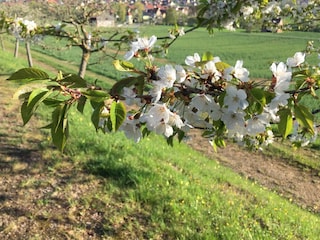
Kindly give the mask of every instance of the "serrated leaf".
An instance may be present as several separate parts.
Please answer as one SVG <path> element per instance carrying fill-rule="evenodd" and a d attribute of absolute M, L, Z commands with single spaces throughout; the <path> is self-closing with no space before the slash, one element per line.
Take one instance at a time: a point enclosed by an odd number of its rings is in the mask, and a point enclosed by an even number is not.
<path fill-rule="evenodd" d="M 81 91 L 82 94 L 90 100 L 96 102 L 103 102 L 108 96 L 109 98 L 109 93 L 108 93 L 105 91 L 101 90 L 89 89 L 90 90 Z"/>
<path fill-rule="evenodd" d="M 174 135 L 169 136 L 166 140 L 168 145 L 172 147 L 173 147 L 174 143 L 173 145 Z"/>
<path fill-rule="evenodd" d="M 52 140 L 55 146 L 62 152 L 66 144 L 69 134 L 69 125 L 67 116 L 69 108 L 69 105 L 66 104 L 58 106 L 54 111 L 53 110 L 52 117 L 51 132 Z"/>
<path fill-rule="evenodd" d="M 185 132 L 179 129 L 177 130 L 178 136 L 178 141 L 181 142 L 183 140 L 185 136 Z"/>
<path fill-rule="evenodd" d="M 110 94 L 114 96 L 119 95 L 120 95 L 124 87 L 130 87 L 137 84 L 138 94 L 142 95 L 144 86 L 144 76 L 141 75 L 137 77 L 130 77 L 122 79 L 114 84 L 111 89 L 110 92 Z"/>
<path fill-rule="evenodd" d="M 104 103 L 103 102 L 97 103 L 95 101 L 94 105 L 93 103 L 91 104 L 94 108 L 94 109 L 91 116 L 91 120 L 96 129 L 97 131 L 99 127 L 100 118 L 100 114 L 102 109 L 104 105 Z"/>
<path fill-rule="evenodd" d="M 7 80 L 40 80 L 49 79 L 49 75 L 45 72 L 36 68 L 23 68 L 12 74 Z"/>
<path fill-rule="evenodd" d="M 31 92 L 36 89 L 41 89 L 46 88 L 52 86 L 59 86 L 59 84 L 55 82 L 51 81 L 49 83 L 46 79 L 46 81 L 38 81 L 25 84 L 19 87 L 18 88 L 15 92 L 13 97 L 14 99 L 18 99 L 22 96 L 26 94 Z"/>
<path fill-rule="evenodd" d="M 252 108 L 253 112 L 255 112 L 262 113 L 267 102 L 266 96 L 265 95 L 265 91 L 263 89 L 257 88 L 253 88 L 250 92 L 253 99 L 253 105 L 252 103 L 253 110 Z"/>
<path fill-rule="evenodd" d="M 315 134 L 314 129 L 314 117 L 313 115 L 307 107 L 300 104 L 296 104 L 294 107 L 294 113 L 297 120 L 300 125 L 304 128 L 308 130 L 308 132 L 312 134 L 313 135 Z"/>
<path fill-rule="evenodd" d="M 292 132 L 293 126 L 293 120 L 292 113 L 290 109 L 283 109 L 279 111 L 278 114 L 280 118 L 280 122 L 278 124 L 278 129 L 280 134 L 282 135 L 283 139 L 287 138 L 288 135 Z"/>
<path fill-rule="evenodd" d="M 213 60 L 214 57 L 211 52 L 206 52 L 202 55 L 202 59 L 200 59 L 204 62 L 210 61 Z"/>
<path fill-rule="evenodd" d="M 43 88 L 39 88 L 41 89 L 36 89 L 31 92 L 28 99 L 28 105 L 29 105 L 34 102 L 35 102 L 35 99 L 38 95 L 38 99 L 41 95 L 42 94 L 44 94 L 49 91 L 47 90 L 49 89 Z"/>
<path fill-rule="evenodd" d="M 77 110 L 81 113 L 83 113 L 86 101 L 86 97 L 82 96 L 78 99 L 77 108 Z"/>
<path fill-rule="evenodd" d="M 21 114 L 23 121 L 24 125 L 27 124 L 30 119 L 36 110 L 39 106 L 52 92 L 47 89 L 37 89 L 33 91 L 32 91 L 28 98 L 29 99 L 24 102 L 23 103 L 21 107 Z"/>
<path fill-rule="evenodd" d="M 216 62 L 215 65 L 218 71 L 222 72 L 226 69 L 232 66 L 224 62 Z"/>
<path fill-rule="evenodd" d="M 124 104 L 121 102 L 115 102 L 115 101 L 111 104 L 110 111 L 110 118 L 112 125 L 112 131 L 117 131 L 121 125 L 124 121 L 126 116 L 126 110 Z"/>
<path fill-rule="evenodd" d="M 74 88 L 83 88 L 87 87 L 87 83 L 84 79 L 77 75 L 73 74 L 63 74 L 63 76 L 61 80 L 58 81 L 62 84 L 62 85 Z"/>
<path fill-rule="evenodd" d="M 130 62 L 119 60 L 115 60 L 114 59 L 113 64 L 116 69 L 116 70 L 121 71 L 133 71 L 134 69 L 134 65 Z"/>
<path fill-rule="evenodd" d="M 44 104 L 49 107 L 56 107 L 66 101 L 55 98 L 49 98 L 51 97 L 47 98 L 44 101 L 43 99 L 43 104 Z"/>

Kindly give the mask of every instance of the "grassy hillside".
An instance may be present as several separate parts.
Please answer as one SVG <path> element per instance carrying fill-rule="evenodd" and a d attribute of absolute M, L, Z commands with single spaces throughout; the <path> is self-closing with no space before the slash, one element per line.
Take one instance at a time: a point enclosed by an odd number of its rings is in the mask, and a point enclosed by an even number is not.
<path fill-rule="evenodd" d="M 0 191 L 6 193 L 1 198 L 2 206 L 0 210 L 0 239 L 90 239 L 258 239 L 317 239 L 320 231 L 320 217 L 297 206 L 293 200 L 286 199 L 254 182 L 244 178 L 218 163 L 193 150 L 184 143 L 175 143 L 174 148 L 167 146 L 163 138 L 153 135 L 138 144 L 134 144 L 120 133 L 104 135 L 96 133 L 87 117 L 74 111 L 71 115 L 72 120 L 70 141 L 64 156 L 51 147 L 50 139 L 44 131 L 42 140 L 24 137 L 21 133 L 29 130 L 9 128 L 8 123 L 18 123 L 17 107 L 10 97 L 16 86 L 5 82 L 6 76 L 2 76 L 0 90 L 4 114 L 0 122 L 0 129 L 7 129 L 1 132 L 1 145 L 10 145 L 12 149 L 23 154 L 10 154 L 6 151 L 0 151 L 1 170 L 0 175 Z M 1 65 L 3 73 L 8 73 L 24 64 L 10 65 L 18 62 L 6 52 L 2 52 Z M 61 63 L 51 58 L 49 62 L 35 62 L 35 66 L 46 67 Z M 21 139 L 18 145 L 8 142 L 13 139 Z M 31 158 L 35 152 L 40 152 L 40 157 Z M 28 129 L 40 123 L 35 122 Z M 47 58 L 41 55 L 41 61 Z M 88 115 L 91 109 L 86 109 Z"/>

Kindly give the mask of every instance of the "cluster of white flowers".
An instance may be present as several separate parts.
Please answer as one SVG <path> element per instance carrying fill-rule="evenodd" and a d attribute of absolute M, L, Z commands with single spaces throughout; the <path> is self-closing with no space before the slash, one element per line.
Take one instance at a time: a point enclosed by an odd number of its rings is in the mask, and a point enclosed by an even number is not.
<path fill-rule="evenodd" d="M 33 21 L 27 20 L 23 20 L 22 23 L 26 28 L 27 34 L 29 34 L 37 28 L 37 24 Z"/>
<path fill-rule="evenodd" d="M 262 1 L 244 0 L 240 1 L 228 0 L 200 0 L 199 10 L 199 15 L 208 28 L 211 29 L 217 26 L 230 30 L 235 30 L 235 27 L 238 27 L 240 22 L 244 21 L 251 25 L 255 22 L 258 21 L 271 24 L 271 19 L 284 18 L 289 17 L 295 19 L 295 23 L 306 23 L 309 27 L 312 25 L 316 27 L 319 19 L 320 3 L 319 1 L 293 1 L 289 0 L 277 1 Z"/>
<path fill-rule="evenodd" d="M 292 57 L 288 58 L 286 62 L 273 63 L 270 67 L 274 81 L 270 90 L 274 91 L 274 98 L 264 105 L 262 111 L 256 111 L 248 110 L 250 106 L 248 95 L 251 89 L 245 87 L 250 85 L 249 71 L 245 68 L 242 60 L 236 61 L 235 66 L 230 66 L 223 63 L 218 56 L 203 61 L 198 53 L 186 57 L 185 62 L 186 66 L 167 64 L 156 69 L 154 78 L 149 79 L 148 91 L 144 94 L 151 97 L 147 105 L 137 94 L 135 87 L 123 87 L 123 96 L 127 105 L 139 108 L 138 114 L 128 113 L 125 121 L 121 128 L 129 138 L 133 138 L 137 142 L 142 138 L 142 126 L 146 126 L 147 130 L 169 137 L 175 133 L 175 129 L 186 132 L 191 128 L 202 128 L 211 131 L 213 136 L 215 135 L 215 123 L 220 122 L 225 126 L 227 135 L 240 143 L 250 139 L 250 144 L 255 144 L 259 141 L 255 137 L 264 135 L 264 144 L 272 143 L 273 139 L 270 122 L 279 122 L 278 110 L 286 106 L 291 95 L 287 92 L 290 87 L 292 76 L 292 68 L 296 68 L 305 62 L 305 53 L 298 52 Z M 149 39 L 141 38 L 131 44 L 131 49 L 125 58 L 130 59 L 138 50 L 148 51 L 155 43 L 157 37 L 153 36 Z M 177 98 L 172 101 L 166 95 L 177 96 L 184 91 L 188 92 L 184 95 L 188 101 Z M 215 87 L 220 88 L 219 94 L 212 93 Z M 297 140 L 296 136 L 291 138 Z"/>
<path fill-rule="evenodd" d="M 149 52 L 157 40 L 157 37 L 153 35 L 149 40 L 147 37 L 138 38 L 137 41 L 132 42 L 131 45 L 131 49 L 125 54 L 124 58 L 125 60 L 129 60 L 135 56 L 138 52 L 139 51 L 144 51 L 147 53 Z"/>
<path fill-rule="evenodd" d="M 156 65 L 151 54 L 157 40 L 156 36 L 148 37 L 138 37 L 135 41 L 131 42 L 129 51 L 123 56 L 126 61 L 136 58 L 146 63 L 144 71 L 130 71 L 130 78 L 134 79 L 134 74 L 144 72 L 139 78 L 143 77 L 143 86 L 135 83 L 123 86 L 118 99 L 123 99 L 129 108 L 124 122 L 120 128 L 128 137 L 134 139 L 137 143 L 141 138 L 145 130 L 161 134 L 168 138 L 178 133 L 187 131 L 192 128 L 203 128 L 213 137 L 219 134 L 223 137 L 227 135 L 240 143 L 256 145 L 263 143 L 267 144 L 273 142 L 273 135 L 271 123 L 279 123 L 281 119 L 281 114 L 287 110 L 294 120 L 294 95 L 292 91 L 292 78 L 295 76 L 293 72 L 304 64 L 307 52 L 298 52 L 284 62 L 272 63 L 270 67 L 272 82 L 269 88 L 263 87 L 254 92 L 257 83 L 250 79 L 250 73 L 241 59 L 237 60 L 233 66 L 225 63 L 217 56 L 212 56 L 208 53 L 201 57 L 198 53 L 185 57 L 184 65 L 166 64 L 162 66 Z M 231 9 L 235 7 L 234 1 L 209 1 L 212 18 L 216 18 L 215 14 L 223 12 L 216 9 Z M 244 1 L 249 4 L 242 4 L 240 12 L 244 17 L 250 17 L 259 6 L 251 1 Z M 277 13 L 282 11 L 278 2 L 272 1 L 265 5 L 263 9 L 264 13 Z M 184 34 L 184 30 L 175 28 L 171 37 Z M 292 132 L 291 137 L 295 141 L 300 138 L 295 133 L 299 134 L 298 130 Z M 228 25 L 233 27 L 233 22 Z"/>
<path fill-rule="evenodd" d="M 17 17 L 19 18 L 15 18 L 10 25 L 10 28 L 9 28 L 12 34 L 18 39 L 28 36 L 37 29 L 37 24 L 33 21 L 21 18 Z"/>

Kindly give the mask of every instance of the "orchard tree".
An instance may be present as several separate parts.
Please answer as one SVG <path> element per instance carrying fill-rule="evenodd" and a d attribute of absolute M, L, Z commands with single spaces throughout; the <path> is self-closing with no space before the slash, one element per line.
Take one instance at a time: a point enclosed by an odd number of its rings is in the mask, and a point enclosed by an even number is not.
<path fill-rule="evenodd" d="M 136 18 L 138 22 L 142 22 L 143 20 L 143 13 L 145 8 L 143 4 L 142 5 L 141 1 L 137 1 L 134 5 L 134 17 Z"/>
<path fill-rule="evenodd" d="M 27 56 L 29 67 L 33 67 L 31 52 L 30 48 L 30 44 L 31 42 L 36 40 L 37 38 L 37 34 L 38 30 L 37 25 L 34 21 L 32 21 L 25 19 L 20 18 L 10 19 L 6 19 L 5 17 L 5 21 L 3 24 L 7 31 L 14 36 L 16 40 L 15 45 L 14 56 L 17 57 L 18 55 L 19 43 L 22 39 L 25 43 L 26 51 L 27 52 Z"/>
<path fill-rule="evenodd" d="M 127 137 L 137 142 L 152 132 L 165 136 L 169 144 L 172 144 L 175 136 L 181 141 L 191 128 L 202 129 L 203 136 L 209 138 L 214 148 L 225 146 L 225 139 L 231 139 L 240 144 L 254 149 L 262 147 L 278 139 L 290 139 L 295 146 L 302 146 L 313 140 L 318 135 L 314 116 L 320 109 L 310 109 L 301 102 L 305 96 L 313 96 L 315 101 L 319 101 L 317 95 L 320 85 L 320 65 L 309 65 L 307 59 L 313 55 L 319 55 L 320 47 L 310 41 L 304 51 L 294 52 L 280 62 L 276 62 L 266 67 L 270 69 L 270 78 L 267 85 L 255 80 L 240 58 L 233 63 L 228 63 L 208 51 L 204 53 L 186 53 L 185 65 L 163 64 L 155 58 L 154 54 L 163 51 L 186 32 L 176 26 L 170 32 L 171 43 L 158 44 L 158 38 L 154 35 L 149 38 L 138 36 L 131 40 L 130 47 L 122 58 L 113 61 L 116 70 L 125 73 L 125 77 L 119 80 L 107 91 L 96 86 L 88 85 L 84 79 L 76 75 L 68 74 L 61 74 L 51 79 L 46 72 L 32 68 L 22 69 L 13 74 L 8 80 L 28 80 L 27 84 L 21 86 L 16 95 L 20 95 L 22 102 L 21 114 L 25 125 L 42 103 L 52 110 L 51 122 L 48 126 L 51 130 L 53 142 L 62 151 L 67 141 L 69 131 L 68 112 L 74 108 L 81 112 L 88 102 L 92 108 L 91 120 L 95 128 L 105 133 L 123 130 Z M 265 8 L 273 8 L 280 3 L 264 1 L 206 1 L 201 1 L 198 16 L 200 26 L 205 26 L 211 33 L 215 27 L 232 29 L 245 17 L 250 16 L 250 7 L 259 9 L 262 14 Z M 296 4 L 292 3 L 292 15 L 300 7 Z M 134 58 L 144 65 L 135 65 Z"/>
<path fill-rule="evenodd" d="M 173 25 L 177 24 L 177 13 L 175 8 L 171 7 L 167 9 L 166 14 L 164 20 L 165 24 L 168 25 Z"/>
<path fill-rule="evenodd" d="M 63 39 L 67 39 L 69 43 L 68 46 L 80 48 L 82 53 L 79 69 L 78 75 L 83 78 L 85 75 L 86 71 L 91 55 L 95 53 L 105 51 L 107 48 L 107 43 L 112 42 L 114 37 L 118 35 L 118 31 L 116 30 L 111 33 L 99 31 L 99 29 L 94 29 L 94 27 L 90 26 L 90 19 L 95 18 L 106 11 L 110 11 L 109 5 L 102 3 L 97 3 L 91 2 L 87 4 L 81 4 L 77 6 L 73 11 L 72 15 L 68 16 L 70 17 L 61 21 L 63 22 L 53 26 L 43 26 L 43 34 L 46 36 L 52 36 L 57 37 Z"/>

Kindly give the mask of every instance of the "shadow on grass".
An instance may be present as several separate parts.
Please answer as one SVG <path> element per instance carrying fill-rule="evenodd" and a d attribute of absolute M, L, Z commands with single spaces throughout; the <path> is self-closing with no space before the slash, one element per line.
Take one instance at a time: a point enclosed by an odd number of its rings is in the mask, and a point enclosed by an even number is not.
<path fill-rule="evenodd" d="M 97 141 L 95 138 L 84 141 L 78 141 L 73 144 L 69 144 L 67 151 L 72 155 L 76 156 L 83 163 L 83 169 L 86 173 L 102 177 L 106 179 L 111 180 L 113 184 L 121 188 L 135 187 L 139 182 L 153 174 L 146 169 L 138 166 L 128 160 L 128 155 L 130 155 L 130 149 L 124 139 L 121 138 L 121 135 L 112 135 L 111 133 L 105 141 Z M 104 135 L 99 137 L 106 137 Z"/>
<path fill-rule="evenodd" d="M 111 158 L 107 156 L 104 159 L 103 157 L 96 159 L 89 160 L 84 167 L 88 173 L 100 176 L 104 178 L 112 180 L 114 184 L 120 187 L 127 188 L 134 187 L 138 185 L 144 179 L 148 178 L 152 174 L 149 172 L 144 170 L 138 169 L 132 166 L 128 163 L 122 161 L 121 158 L 115 160 L 116 153 L 114 153 Z M 118 155 L 122 155 L 119 152 Z"/>

